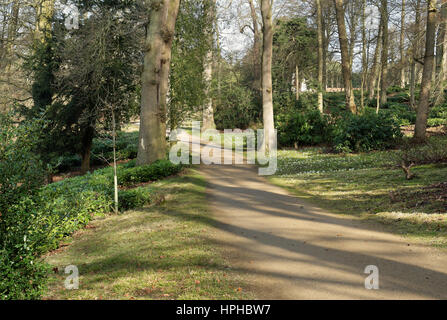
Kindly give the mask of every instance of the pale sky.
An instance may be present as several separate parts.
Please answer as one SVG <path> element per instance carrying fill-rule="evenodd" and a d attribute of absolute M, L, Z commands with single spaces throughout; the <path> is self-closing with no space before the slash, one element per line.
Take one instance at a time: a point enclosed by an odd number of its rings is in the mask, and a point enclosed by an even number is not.
<path fill-rule="evenodd" d="M 252 46 L 253 38 L 253 33 L 250 28 L 246 27 L 243 34 L 239 31 L 246 25 L 252 25 L 248 0 L 217 0 L 218 10 L 219 29 L 221 45 L 223 53 L 226 57 L 241 58 L 247 49 Z M 274 17 L 285 15 L 292 16 L 297 15 L 309 18 L 312 14 L 309 0 L 276 0 L 274 3 Z M 379 12 L 376 6 L 368 6 L 367 11 L 367 28 L 373 31 L 377 30 L 379 22 Z M 259 8 L 258 0 L 254 0 L 255 6 Z M 261 22 L 261 18 L 258 10 L 259 22 Z"/>

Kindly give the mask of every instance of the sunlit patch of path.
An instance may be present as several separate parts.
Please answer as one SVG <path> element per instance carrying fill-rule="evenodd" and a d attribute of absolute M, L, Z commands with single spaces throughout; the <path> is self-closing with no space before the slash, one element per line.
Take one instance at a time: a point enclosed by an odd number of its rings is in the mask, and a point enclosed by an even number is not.
<path fill-rule="evenodd" d="M 258 298 L 277 299 L 447 299 L 447 251 L 411 243 L 398 236 L 382 231 L 378 225 L 367 223 L 351 217 L 333 214 L 304 202 L 298 198 L 290 195 L 284 189 L 270 184 L 263 178 L 258 176 L 256 167 L 244 165 L 202 165 L 201 170 L 208 182 L 208 195 L 213 214 L 209 222 L 216 226 L 215 239 L 226 251 L 234 268 L 246 273 Z M 365 290 L 365 279 L 368 275 L 363 272 L 368 265 L 376 265 L 379 270 L 379 290 Z"/>

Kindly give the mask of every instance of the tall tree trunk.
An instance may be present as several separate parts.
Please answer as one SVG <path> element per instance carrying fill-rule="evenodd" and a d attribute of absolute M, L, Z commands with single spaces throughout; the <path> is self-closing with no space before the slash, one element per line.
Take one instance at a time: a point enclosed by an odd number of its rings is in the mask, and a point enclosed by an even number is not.
<path fill-rule="evenodd" d="M 14 41 L 16 37 L 17 33 L 18 25 L 18 19 L 19 15 L 20 5 L 18 0 L 14 0 L 11 15 L 11 21 L 9 22 L 8 29 L 7 39 L 6 54 L 8 56 L 10 56 L 13 50 Z"/>
<path fill-rule="evenodd" d="M 323 52 L 324 48 L 323 37 L 322 14 L 321 0 L 316 0 L 317 13 L 317 17 L 318 51 L 318 107 L 320 112 L 323 113 L 324 109 L 323 100 L 323 86 L 324 88 L 323 79 L 323 63 L 324 65 L 323 56 Z"/>
<path fill-rule="evenodd" d="M 177 16 L 179 7 L 179 0 L 167 0 L 155 1 L 151 2 L 150 18 L 145 43 L 145 53 L 142 77 L 140 129 L 139 136 L 139 146 L 137 160 L 137 165 L 150 164 L 157 160 L 165 158 L 166 154 L 166 98 L 168 87 L 168 79 L 170 67 L 171 53 L 172 44 Z"/>
<path fill-rule="evenodd" d="M 214 116 L 213 103 L 210 92 L 212 79 L 213 51 L 213 30 L 215 11 L 215 0 L 209 0 L 208 4 L 207 21 L 207 25 L 211 27 L 207 31 L 207 39 L 209 48 L 205 58 L 204 74 L 204 78 L 206 86 L 205 91 L 205 104 L 203 110 L 203 121 L 202 130 L 213 129 L 215 128 Z"/>
<path fill-rule="evenodd" d="M 355 103 L 353 90 L 352 83 L 352 78 L 350 62 L 345 20 L 345 11 L 343 5 L 343 0 L 334 0 L 335 4 L 338 29 L 342 61 L 342 70 L 344 83 L 346 102 L 346 106 L 352 113 L 356 113 L 357 109 Z"/>
<path fill-rule="evenodd" d="M 349 47 L 349 58 L 350 62 L 351 70 L 352 71 L 353 60 L 354 56 L 355 43 L 356 39 L 357 24 L 358 20 L 357 11 L 357 4 L 358 4 L 356 0 L 351 0 L 346 4 L 351 6 L 349 14 L 349 18 L 350 22 L 349 27 L 350 34 Z"/>
<path fill-rule="evenodd" d="M 251 19 L 252 19 L 254 37 L 253 48 L 253 63 L 254 81 L 253 86 L 257 93 L 257 94 L 262 91 L 261 86 L 261 46 L 262 48 L 261 38 L 262 38 L 259 30 L 258 21 L 258 17 L 256 13 L 256 8 L 254 4 L 253 0 L 248 0 L 249 2 Z"/>
<path fill-rule="evenodd" d="M 380 91 L 381 77 L 381 73 L 379 73 L 378 78 L 377 84 L 376 97 L 376 114 L 378 114 L 380 109 Z"/>
<path fill-rule="evenodd" d="M 324 93 L 327 89 L 328 85 L 328 81 L 327 60 L 327 56 L 329 48 L 329 29 L 325 19 L 325 13 L 323 12 L 321 17 L 323 33 L 323 62 L 323 87 Z"/>
<path fill-rule="evenodd" d="M 417 0 L 416 4 L 415 23 L 415 39 L 412 44 L 412 59 L 410 67 L 410 106 L 414 109 L 416 109 L 415 95 L 415 91 L 417 80 L 417 72 L 416 59 L 420 59 L 419 54 L 420 50 L 419 41 L 420 23 L 421 19 L 421 0 Z"/>
<path fill-rule="evenodd" d="M 429 0 L 427 4 L 427 19 L 426 38 L 424 64 L 420 96 L 415 127 L 414 139 L 418 141 L 425 141 L 426 135 L 427 119 L 429 108 L 432 72 L 434 65 L 435 41 L 437 13 L 437 0 Z"/>
<path fill-rule="evenodd" d="M 381 68 L 381 86 L 380 103 L 383 105 L 387 103 L 388 76 L 388 44 L 389 40 L 388 29 L 388 0 L 381 0 L 381 8 L 382 30 L 382 45 Z"/>
<path fill-rule="evenodd" d="M 401 11 L 401 20 L 400 41 L 399 47 L 400 51 L 400 65 L 401 63 L 400 70 L 400 84 L 401 88 L 404 88 L 406 83 L 405 70 L 405 55 L 404 50 L 405 30 L 405 12 L 406 14 L 405 8 L 406 4 L 405 0 L 402 0 Z"/>
<path fill-rule="evenodd" d="M 299 100 L 300 95 L 301 83 L 300 84 L 299 70 L 298 63 L 296 63 L 295 68 L 295 80 L 296 100 Z"/>
<path fill-rule="evenodd" d="M 215 54 L 216 52 L 215 62 L 215 66 L 217 82 L 217 104 L 221 104 L 221 52 L 220 37 L 218 21 L 217 20 L 217 14 L 214 21 L 216 37 L 216 49 Z"/>
<path fill-rule="evenodd" d="M 445 88 L 447 80 L 447 0 L 442 0 L 441 4 L 441 23 L 440 27 L 443 33 L 441 45 L 442 49 L 442 55 L 440 60 L 438 79 L 439 77 L 439 83 L 437 95 L 435 105 L 439 105 L 445 102 Z"/>
<path fill-rule="evenodd" d="M 272 12 L 273 0 L 261 0 L 261 9 L 263 24 L 263 35 L 262 70 L 262 91 L 263 113 L 264 135 L 264 140 L 263 147 L 266 151 L 270 151 L 270 147 L 272 142 L 274 131 L 273 103 L 272 80 L 272 58 L 273 36 L 273 21 Z"/>
<path fill-rule="evenodd" d="M 45 41 L 45 39 L 51 36 L 51 30 L 52 26 L 51 26 L 54 13 L 54 8 L 55 0 L 37 0 L 36 4 L 37 8 L 36 13 L 37 11 L 36 28 L 36 38 L 42 40 L 40 41 Z"/>
<path fill-rule="evenodd" d="M 380 71 L 380 55 L 382 48 L 382 28 L 380 23 L 378 34 L 377 37 L 376 46 L 373 59 L 373 63 L 368 82 L 368 93 L 369 91 L 368 99 L 371 100 L 374 98 L 374 93 L 376 89 L 376 83 L 378 79 Z"/>
<path fill-rule="evenodd" d="M 366 4 L 367 6 L 366 0 L 363 0 L 362 3 L 362 65 L 361 86 L 361 110 L 364 110 L 364 94 L 365 86 L 367 75 L 367 48 L 366 27 Z"/>

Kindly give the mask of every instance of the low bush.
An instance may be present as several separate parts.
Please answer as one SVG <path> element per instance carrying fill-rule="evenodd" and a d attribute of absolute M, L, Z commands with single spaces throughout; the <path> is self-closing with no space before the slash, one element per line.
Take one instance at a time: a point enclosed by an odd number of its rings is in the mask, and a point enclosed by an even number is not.
<path fill-rule="evenodd" d="M 0 280 L 0 299 L 30 299 L 37 298 L 41 293 L 45 284 L 46 267 L 37 257 L 39 241 L 45 238 L 46 228 L 45 219 L 38 213 L 34 202 L 29 198 L 35 196 L 43 183 L 47 173 L 39 156 L 33 151 L 40 138 L 40 134 L 45 123 L 38 121 L 30 121 L 24 122 L 20 125 L 16 125 L 12 114 L 0 114 Z"/>
<path fill-rule="evenodd" d="M 259 113 L 258 107 L 253 104 L 253 96 L 251 91 L 241 86 L 234 86 L 230 88 L 222 88 L 221 96 L 220 99 L 221 103 L 219 103 L 214 111 L 214 116 L 216 127 L 219 130 L 239 128 L 237 129 L 246 129 L 254 122 L 258 119 Z"/>
<path fill-rule="evenodd" d="M 402 126 L 405 125 L 410 125 L 415 123 L 416 119 L 416 113 L 408 104 L 389 101 L 389 102 L 384 105 L 380 107 L 379 113 L 387 116 L 396 120 L 398 124 Z M 369 105 L 366 109 L 366 111 L 371 113 L 376 112 L 376 106 L 375 101 L 370 101 Z"/>
<path fill-rule="evenodd" d="M 160 160 L 152 164 L 144 166 L 129 167 L 125 170 L 121 170 L 118 174 L 118 184 L 126 186 L 139 183 L 153 181 L 158 180 L 165 177 L 179 173 L 182 169 L 182 165 L 174 165 L 168 160 Z"/>
<path fill-rule="evenodd" d="M 446 125 L 447 123 L 447 104 L 443 104 L 441 105 L 432 107 L 430 110 L 427 122 L 428 127 L 433 127 L 437 126 Z"/>
<path fill-rule="evenodd" d="M 120 210 L 124 211 L 132 209 L 141 207 L 147 204 L 151 203 L 153 193 L 151 189 L 146 187 L 140 187 L 134 189 L 119 191 L 120 206 Z"/>
<path fill-rule="evenodd" d="M 132 159 L 136 158 L 138 150 L 138 132 L 121 132 L 121 131 L 117 133 L 116 146 L 116 155 L 117 159 Z M 97 165 L 105 164 L 113 162 L 113 140 L 111 136 L 105 136 L 93 139 L 92 154 L 92 159 L 91 163 Z"/>
<path fill-rule="evenodd" d="M 405 103 L 409 103 L 410 99 L 408 93 L 404 92 L 398 92 L 400 93 L 388 97 L 387 100 L 390 103 L 398 103 L 402 104 Z"/>
<path fill-rule="evenodd" d="M 380 109 L 379 113 L 382 113 L 388 117 L 393 118 L 400 125 L 407 125 L 414 124 L 416 120 L 416 114 L 415 110 L 412 110 L 410 106 L 405 104 L 389 102 L 385 108 Z"/>
<path fill-rule="evenodd" d="M 387 94 L 395 93 L 400 92 L 403 90 L 400 86 L 396 85 L 392 86 L 391 86 L 387 88 Z"/>
<path fill-rule="evenodd" d="M 447 119 L 447 104 L 442 104 L 442 105 L 432 107 L 431 109 L 430 107 L 429 117 L 427 118 L 438 118 Z"/>
<path fill-rule="evenodd" d="M 113 141 L 111 135 L 106 135 L 106 136 L 94 138 L 91 153 L 91 165 L 105 165 L 113 162 Z M 138 150 L 138 132 L 117 132 L 116 149 L 116 156 L 118 160 L 127 159 L 132 159 L 136 158 Z M 80 167 L 81 163 L 81 158 L 79 155 L 67 154 L 62 156 L 61 156 L 57 162 L 57 170 L 60 172 L 65 172 L 73 168 Z"/>
<path fill-rule="evenodd" d="M 335 151 L 344 153 L 351 152 L 367 152 L 373 150 L 382 150 L 393 147 L 402 136 L 399 124 L 396 120 L 383 113 L 366 112 L 362 115 L 347 114 L 344 118 L 338 120 L 335 126 L 332 144 Z"/>
<path fill-rule="evenodd" d="M 429 118 L 427 121 L 427 126 L 430 127 L 435 127 L 445 125 L 447 124 L 447 118 Z"/>
<path fill-rule="evenodd" d="M 297 145 L 314 145 L 324 143 L 330 141 L 331 131 L 329 116 L 323 115 L 317 110 L 313 110 L 311 111 L 287 113 L 277 115 L 276 120 L 276 124 L 278 132 L 278 142 L 280 146 L 289 147 Z"/>

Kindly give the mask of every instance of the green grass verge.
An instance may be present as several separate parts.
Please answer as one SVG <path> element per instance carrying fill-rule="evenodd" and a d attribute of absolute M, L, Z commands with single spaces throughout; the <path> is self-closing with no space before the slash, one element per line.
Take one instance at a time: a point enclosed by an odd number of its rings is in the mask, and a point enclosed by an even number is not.
<path fill-rule="evenodd" d="M 195 170 L 190 169 L 183 175 L 156 182 L 150 186 L 156 191 L 157 203 L 138 210 L 128 211 L 119 215 L 110 215 L 95 220 L 85 229 L 71 237 L 67 246 L 49 254 L 45 260 L 55 268 L 55 272 L 50 278 L 46 299 L 236 299 L 251 298 L 250 294 L 244 290 L 243 278 L 230 268 L 211 239 L 213 229 L 209 222 L 209 212 L 205 199 L 205 181 Z M 65 276 L 64 268 L 69 265 L 76 265 L 79 270 L 79 290 L 65 290 L 64 285 Z"/>
<path fill-rule="evenodd" d="M 302 151 L 279 151 L 279 169 L 278 174 L 270 178 L 272 183 L 286 188 L 297 196 L 326 209 L 336 213 L 354 215 L 363 219 L 378 221 L 388 226 L 389 231 L 419 239 L 437 246 L 447 247 L 447 185 L 440 184 L 447 181 L 447 165 L 426 165 L 415 167 L 411 170 L 417 175 L 413 180 L 406 180 L 402 170 L 391 167 L 385 152 L 374 152 L 369 154 L 342 156 L 321 154 L 321 150 L 315 148 Z"/>

